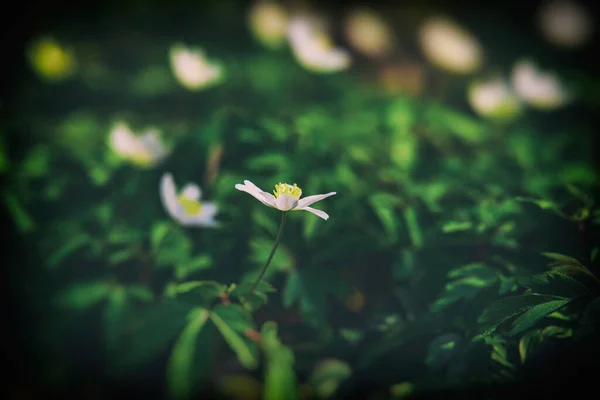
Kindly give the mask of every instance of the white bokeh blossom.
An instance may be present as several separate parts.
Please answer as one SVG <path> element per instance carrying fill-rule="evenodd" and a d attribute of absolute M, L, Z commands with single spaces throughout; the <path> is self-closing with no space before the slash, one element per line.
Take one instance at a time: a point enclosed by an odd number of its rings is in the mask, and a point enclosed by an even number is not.
<path fill-rule="evenodd" d="M 293 17 L 288 24 L 288 37 L 291 48 L 294 55 L 301 65 L 307 69 L 316 72 L 327 73 L 340 71 L 348 68 L 351 63 L 351 58 L 348 51 L 339 47 L 335 47 L 331 38 L 325 30 L 321 22 L 315 18 L 306 15 L 300 14 Z"/>
<path fill-rule="evenodd" d="M 565 105 L 571 100 L 571 96 L 569 92 L 560 81 L 556 75 L 539 70 L 535 64 L 529 60 L 520 60 L 515 65 L 512 72 L 512 85 L 515 91 L 520 98 L 534 108 L 551 110 Z"/>
<path fill-rule="evenodd" d="M 208 60 L 203 50 L 186 46 L 180 43 L 172 45 L 169 52 L 171 68 L 177 80 L 188 90 L 197 91 L 213 86 L 221 82 L 224 76 L 223 69 L 220 63 Z"/>
<path fill-rule="evenodd" d="M 109 134 L 109 145 L 113 152 L 121 158 L 141 167 L 152 167 L 161 161 L 168 155 L 168 151 L 165 145 L 161 139 L 159 131 L 155 128 L 151 128 L 142 134 L 135 134 L 125 122 L 120 121 L 114 124 Z"/>
<path fill-rule="evenodd" d="M 509 83 L 503 78 L 497 77 L 486 80 L 479 80 L 472 83 L 469 88 L 468 93 L 468 99 L 471 106 L 478 114 L 484 117 L 497 120 L 510 120 L 518 116 L 522 108 L 521 101 L 512 89 Z"/>
<path fill-rule="evenodd" d="M 216 205 L 211 202 L 201 202 L 201 197 L 202 193 L 200 187 L 193 183 L 187 183 L 178 194 L 172 173 L 164 173 L 161 179 L 160 186 L 160 194 L 162 203 L 170 216 L 179 223 L 184 226 L 211 227 L 218 226 L 214 218 L 218 210 Z"/>
<path fill-rule="evenodd" d="M 329 218 L 328 214 L 320 210 L 309 207 L 314 203 L 336 194 L 336 192 L 332 192 L 325 194 L 313 195 L 300 199 L 302 191 L 295 183 L 293 186 L 285 183 L 280 183 L 275 186 L 274 194 L 263 191 L 255 185 L 250 180 L 245 180 L 243 184 L 236 184 L 235 188 L 251 195 L 265 205 L 269 207 L 275 208 L 281 211 L 292 211 L 303 210 L 314 214 L 325 220 Z"/>
<path fill-rule="evenodd" d="M 453 21 L 444 17 L 436 16 L 428 19 L 419 27 L 419 41 L 424 54 L 429 61 L 435 66 L 456 74 L 466 74 L 471 73 L 477 70 L 481 67 L 483 60 L 483 51 L 479 43 L 474 36 L 459 25 Z"/>

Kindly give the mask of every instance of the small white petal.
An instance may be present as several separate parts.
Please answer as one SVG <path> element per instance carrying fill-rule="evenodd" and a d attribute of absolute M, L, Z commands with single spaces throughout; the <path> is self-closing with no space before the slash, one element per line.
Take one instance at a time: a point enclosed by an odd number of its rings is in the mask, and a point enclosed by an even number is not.
<path fill-rule="evenodd" d="M 289 195 L 283 194 L 282 194 L 276 199 L 275 200 L 275 208 L 276 208 L 282 211 L 286 211 L 290 210 L 294 208 L 298 205 L 298 200 L 294 197 Z"/>
<path fill-rule="evenodd" d="M 323 211 L 319 210 L 310 207 L 306 207 L 301 210 L 307 211 L 316 215 L 325 220 L 326 220 L 329 218 L 328 214 Z"/>
<path fill-rule="evenodd" d="M 303 198 L 298 201 L 298 205 L 295 208 L 299 210 L 311 205 L 312 204 L 326 198 L 336 194 L 336 192 L 329 192 L 331 193 L 316 195 L 310 196 Z"/>
<path fill-rule="evenodd" d="M 275 200 L 274 196 L 268 193 L 263 191 L 251 182 L 247 180 L 244 180 L 245 185 L 240 184 L 236 184 L 235 188 L 241 191 L 243 191 L 251 195 L 265 205 L 271 207 L 275 207 Z"/>
<path fill-rule="evenodd" d="M 179 204 L 177 200 L 177 195 L 176 188 L 172 174 L 168 173 L 164 173 L 161 179 L 160 188 L 160 194 L 162 202 L 171 217 L 178 219 L 180 209 Z"/>
<path fill-rule="evenodd" d="M 192 200 L 199 201 L 201 197 L 201 190 L 197 184 L 191 183 L 187 183 L 184 187 L 181 193 L 185 198 Z"/>
<path fill-rule="evenodd" d="M 217 204 L 215 204 L 211 202 L 204 202 L 206 203 L 202 203 L 202 206 L 200 212 L 197 216 L 206 220 L 210 220 L 213 219 L 216 214 L 218 209 L 216 205 Z"/>

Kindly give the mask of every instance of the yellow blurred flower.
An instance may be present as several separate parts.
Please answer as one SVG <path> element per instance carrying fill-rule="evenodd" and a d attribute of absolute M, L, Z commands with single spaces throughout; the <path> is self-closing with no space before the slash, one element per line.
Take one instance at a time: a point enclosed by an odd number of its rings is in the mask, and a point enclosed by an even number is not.
<path fill-rule="evenodd" d="M 568 91 L 554 74 L 552 74 L 540 71 L 532 61 L 528 60 L 521 60 L 515 64 L 512 74 L 512 85 L 517 95 L 525 102 L 535 108 L 542 109 L 554 109 L 565 105 L 570 101 L 571 97 Z"/>
<path fill-rule="evenodd" d="M 481 46 L 474 36 L 452 21 L 443 17 L 436 16 L 430 18 L 423 23 L 419 30 L 419 42 L 426 57 L 431 63 L 440 68 L 456 74 L 466 74 L 471 73 L 477 70 L 481 67 L 483 58 L 483 52 Z"/>
<path fill-rule="evenodd" d="M 293 53 L 302 66 L 312 71 L 319 72 L 335 72 L 346 69 L 350 66 L 351 60 L 349 53 L 345 50 L 334 46 L 332 40 L 318 20 L 314 18 L 304 15 L 297 15 L 290 20 L 288 27 L 288 37 Z"/>
<path fill-rule="evenodd" d="M 170 58 L 171 68 L 177 80 L 185 87 L 190 90 L 197 91 L 214 85 L 220 83 L 224 75 L 222 66 L 218 63 L 207 60 L 202 49 L 189 47 L 182 44 L 178 43 L 171 46 L 169 54 Z"/>
<path fill-rule="evenodd" d="M 360 52 L 367 56 L 376 57 L 380 57 L 389 54 L 393 47 L 394 41 L 391 30 L 381 17 L 373 11 L 365 9 L 357 9 L 348 14 L 345 23 L 345 34 L 349 43 Z"/>
<path fill-rule="evenodd" d="M 541 32 L 548 41 L 556 45 L 566 47 L 577 47 L 582 45 L 590 38 L 593 28 L 593 22 L 589 12 L 581 4 L 571 1 L 560 0 L 547 3 L 540 9 L 538 16 L 538 21 Z"/>
<path fill-rule="evenodd" d="M 64 47 L 52 37 L 43 37 L 30 44 L 28 51 L 28 56 L 34 70 L 41 78 L 50 81 L 60 81 L 65 79 L 72 75 L 76 69 L 76 60 L 74 54 L 69 50 Z"/>
<path fill-rule="evenodd" d="M 148 168 L 153 166 L 160 162 L 168 153 L 163 142 L 161 141 L 158 130 L 154 129 L 150 129 L 141 135 L 136 135 L 125 122 L 119 122 L 114 124 L 109 135 L 109 144 L 114 153 L 123 159 L 128 161 L 137 166 Z"/>
<path fill-rule="evenodd" d="M 494 79 L 476 81 L 471 84 L 468 90 L 468 99 L 471 106 L 477 113 L 484 117 L 499 120 L 508 120 L 512 119 L 518 115 L 522 109 L 521 102 L 508 83 L 503 78 L 492 78 Z"/>
<path fill-rule="evenodd" d="M 250 28 L 257 40 L 267 47 L 272 48 L 280 48 L 285 44 L 287 35 L 287 28 L 288 18 L 286 10 L 280 5 L 272 1 L 265 0 L 257 2 L 250 10 L 248 15 Z"/>

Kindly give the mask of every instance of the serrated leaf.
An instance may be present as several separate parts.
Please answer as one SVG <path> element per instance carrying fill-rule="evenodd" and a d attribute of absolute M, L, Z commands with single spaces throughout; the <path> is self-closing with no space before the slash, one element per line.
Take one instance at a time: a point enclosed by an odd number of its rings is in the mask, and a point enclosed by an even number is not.
<path fill-rule="evenodd" d="M 520 279 L 519 282 L 521 285 L 530 289 L 532 293 L 546 294 L 566 298 L 573 298 L 584 295 L 589 295 L 590 293 L 586 286 L 577 280 L 556 270 L 526 278 Z"/>
<path fill-rule="evenodd" d="M 568 265 L 572 265 L 581 266 L 581 263 L 576 259 L 572 257 L 564 255 L 557 253 L 547 252 L 543 252 L 542 255 L 555 261 L 561 264 Z"/>
<path fill-rule="evenodd" d="M 565 304 L 571 300 L 555 296 L 532 294 L 524 294 L 510 297 L 499 300 L 495 302 L 483 311 L 477 321 L 481 325 L 481 329 L 489 334 L 495 331 L 497 327 L 509 319 L 525 312 L 535 306 L 554 301 L 566 301 Z M 547 313 L 555 312 L 555 308 Z"/>
<path fill-rule="evenodd" d="M 219 314 L 224 312 L 224 308 L 218 308 L 209 315 L 211 319 L 223 337 L 230 347 L 236 354 L 241 364 L 248 369 L 253 369 L 257 367 L 258 363 L 256 351 L 251 347 L 250 343 L 241 336 L 233 327 L 239 328 L 244 323 L 238 318 L 233 317 L 230 315 L 226 315 L 222 318 Z"/>
<path fill-rule="evenodd" d="M 459 301 L 471 299 L 480 293 L 482 289 L 493 286 L 498 283 L 498 278 L 496 272 L 490 267 L 483 264 L 474 263 L 451 270 L 447 276 L 453 280 L 445 286 L 445 290 L 431 306 L 431 312 L 437 312 L 442 311 L 451 305 Z"/>
<path fill-rule="evenodd" d="M 570 302 L 570 299 L 563 299 L 561 300 L 555 300 L 534 306 L 528 309 L 513 322 L 509 335 L 514 336 L 528 329 L 534 325 L 549 314 L 561 308 Z"/>
<path fill-rule="evenodd" d="M 267 293 L 277 292 L 275 288 L 265 281 L 260 281 L 251 295 L 250 290 L 255 283 L 243 283 L 231 291 L 230 294 L 233 298 L 239 299 L 245 308 L 249 311 L 255 311 L 263 305 L 267 303 L 268 299 Z"/>
<path fill-rule="evenodd" d="M 199 333 L 202 329 L 208 320 L 210 313 L 208 310 L 201 308 L 191 310 L 188 316 L 188 323 L 180 335 L 173 348 L 167 367 L 167 381 L 169 394 L 173 398 L 178 399 L 187 398 L 191 393 L 193 376 L 192 378 L 194 356 Z"/>
<path fill-rule="evenodd" d="M 60 293 L 57 299 L 58 304 L 67 308 L 78 310 L 84 310 L 90 308 L 106 299 L 112 289 L 112 285 L 108 282 L 104 281 L 98 281 L 96 282 L 91 282 L 75 284 L 71 286 L 67 289 Z"/>

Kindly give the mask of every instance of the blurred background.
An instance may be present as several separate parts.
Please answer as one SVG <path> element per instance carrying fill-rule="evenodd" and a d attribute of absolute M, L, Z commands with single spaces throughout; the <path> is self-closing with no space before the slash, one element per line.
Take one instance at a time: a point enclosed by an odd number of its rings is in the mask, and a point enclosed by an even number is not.
<path fill-rule="evenodd" d="M 376 1 L 111 1 L 78 3 L 21 2 L 4 12 L 0 152 L 2 217 L 8 240 L 2 256 L 7 279 L 2 345 L 11 384 L 5 387 L 12 399 L 60 393 L 83 398 L 104 398 L 131 391 L 161 398 L 277 399 L 282 398 L 413 398 L 457 393 L 482 398 L 519 394 L 542 395 L 561 383 L 574 397 L 582 384 L 565 386 L 594 363 L 600 306 L 598 167 L 595 153 L 600 92 L 598 53 L 598 3 L 591 1 L 560 0 L 520 2 Z M 278 231 L 280 215 L 234 187 L 246 179 L 271 193 L 278 182 L 296 183 L 305 195 L 338 192 L 314 206 L 330 215 L 328 221 L 306 212 L 289 212 L 280 247 L 255 294 L 247 289 L 266 261 Z"/>

